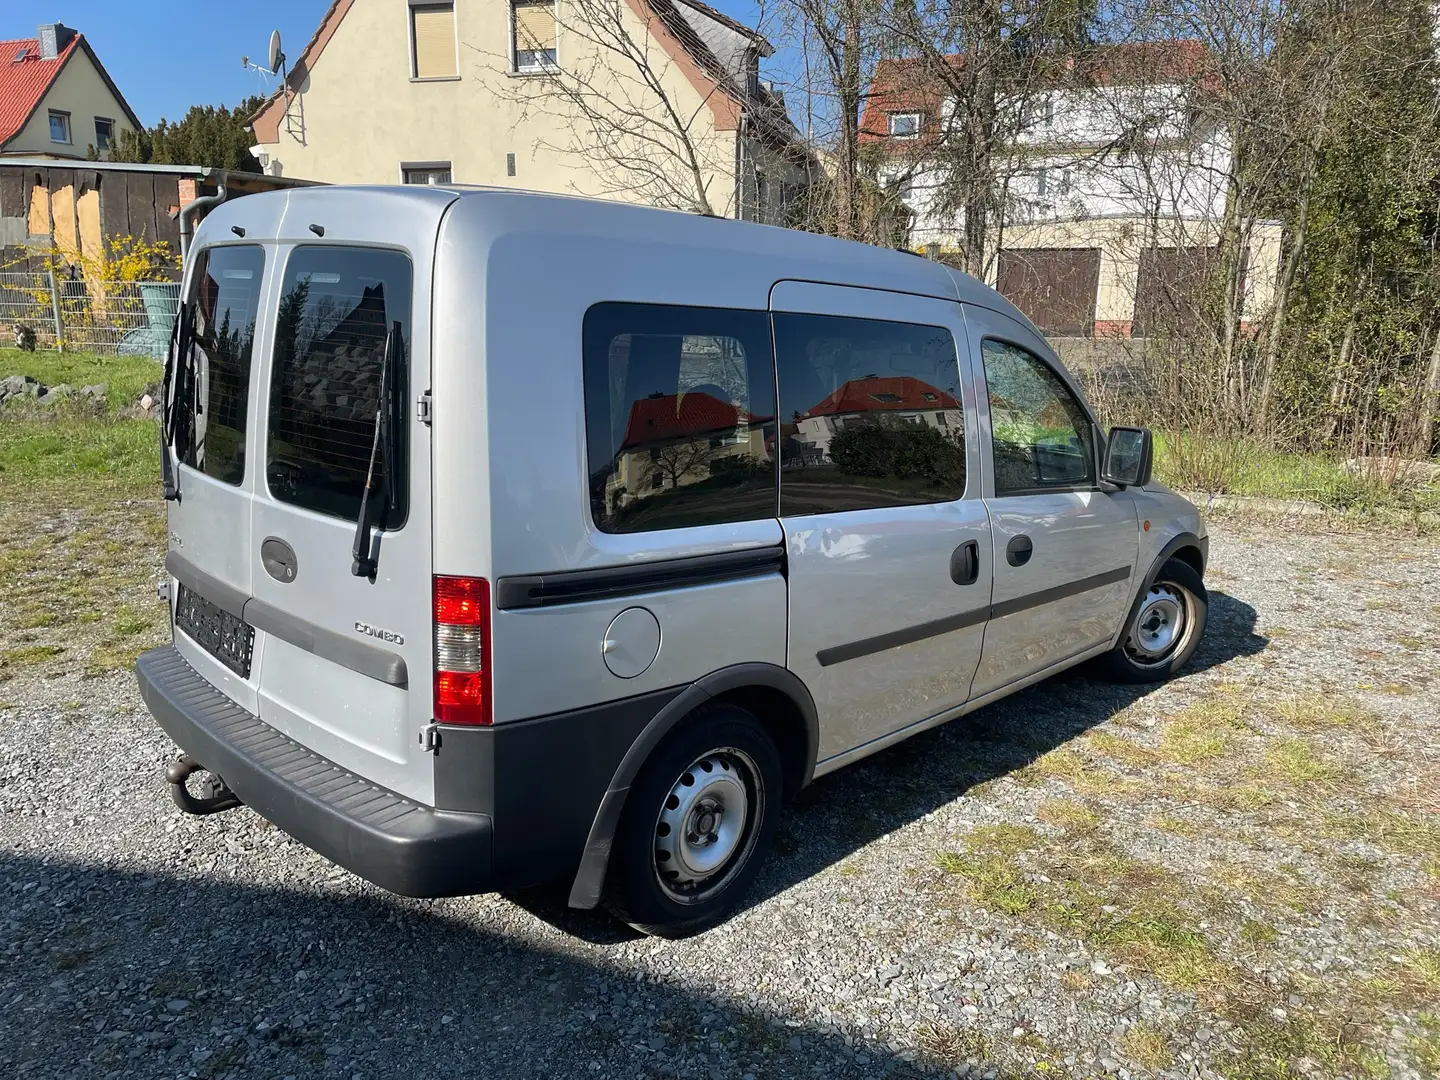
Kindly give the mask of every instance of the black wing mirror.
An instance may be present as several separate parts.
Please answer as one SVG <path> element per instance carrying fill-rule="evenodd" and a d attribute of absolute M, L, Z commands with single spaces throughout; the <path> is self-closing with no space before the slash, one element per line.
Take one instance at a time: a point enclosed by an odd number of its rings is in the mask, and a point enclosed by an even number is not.
<path fill-rule="evenodd" d="M 1153 461 L 1153 442 L 1151 432 L 1146 428 L 1114 427 L 1109 431 L 1101 478 L 1105 482 L 1122 487 L 1142 487 L 1151 480 Z"/>

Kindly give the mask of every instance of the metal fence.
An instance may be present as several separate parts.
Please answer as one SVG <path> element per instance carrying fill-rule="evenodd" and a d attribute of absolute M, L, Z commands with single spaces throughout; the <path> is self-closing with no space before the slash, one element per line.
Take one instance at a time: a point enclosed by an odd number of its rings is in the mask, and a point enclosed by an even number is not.
<path fill-rule="evenodd" d="M 179 284 L 170 282 L 97 282 L 59 278 L 49 272 L 0 272 L 0 346 L 13 342 L 15 326 L 30 326 L 40 346 L 115 355 L 145 355 L 163 359 L 179 307 Z"/>

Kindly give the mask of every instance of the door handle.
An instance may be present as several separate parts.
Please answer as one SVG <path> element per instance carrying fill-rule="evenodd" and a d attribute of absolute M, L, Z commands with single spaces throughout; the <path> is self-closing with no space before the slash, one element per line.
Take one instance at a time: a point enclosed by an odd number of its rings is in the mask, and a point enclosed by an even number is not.
<path fill-rule="evenodd" d="M 1010 540 L 1006 548 L 1006 557 L 1009 564 L 1016 567 L 1025 565 L 1030 559 L 1033 553 L 1033 543 L 1027 535 L 1017 535 Z"/>
<path fill-rule="evenodd" d="M 952 554 L 950 562 L 950 575 L 955 584 L 963 586 L 973 584 L 977 581 L 979 572 L 978 541 L 969 540 L 957 547 Z"/>

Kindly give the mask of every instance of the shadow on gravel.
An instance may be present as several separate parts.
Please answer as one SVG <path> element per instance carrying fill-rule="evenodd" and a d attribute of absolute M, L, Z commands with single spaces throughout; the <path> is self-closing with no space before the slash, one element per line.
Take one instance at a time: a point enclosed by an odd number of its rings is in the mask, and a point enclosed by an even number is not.
<path fill-rule="evenodd" d="M 731 1003 L 672 985 L 643 982 L 611 961 L 604 948 L 555 950 L 489 931 L 464 902 L 404 903 L 377 893 L 334 897 L 206 879 L 182 880 L 0 853 L 0 1075 L 30 1079 L 63 1077 L 336 1078 L 554 1078 L 836 1078 L 932 1076 L 886 1049 L 744 1013 Z"/>
<path fill-rule="evenodd" d="M 946 725 L 915 736 L 872 757 L 817 780 L 790 805 L 777 836 L 775 853 L 747 901 L 751 906 L 852 855 L 868 843 L 922 817 L 985 782 L 1013 772 L 1080 735 L 1158 688 L 1154 685 L 1119 685 L 1094 676 L 1090 665 L 1081 665 Z M 1211 590 L 1207 631 L 1183 678 L 1264 650 L 1270 640 L 1257 634 L 1255 608 L 1223 592 Z"/>

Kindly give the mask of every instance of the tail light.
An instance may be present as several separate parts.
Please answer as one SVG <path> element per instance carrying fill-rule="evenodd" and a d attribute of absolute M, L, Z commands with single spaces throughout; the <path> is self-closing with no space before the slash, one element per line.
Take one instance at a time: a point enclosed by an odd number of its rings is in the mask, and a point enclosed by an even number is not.
<path fill-rule="evenodd" d="M 433 622 L 435 667 L 434 684 L 434 718 L 439 724 L 488 725 L 492 722 L 490 664 L 490 591 L 488 581 L 482 578 L 436 576 L 433 581 Z"/>

